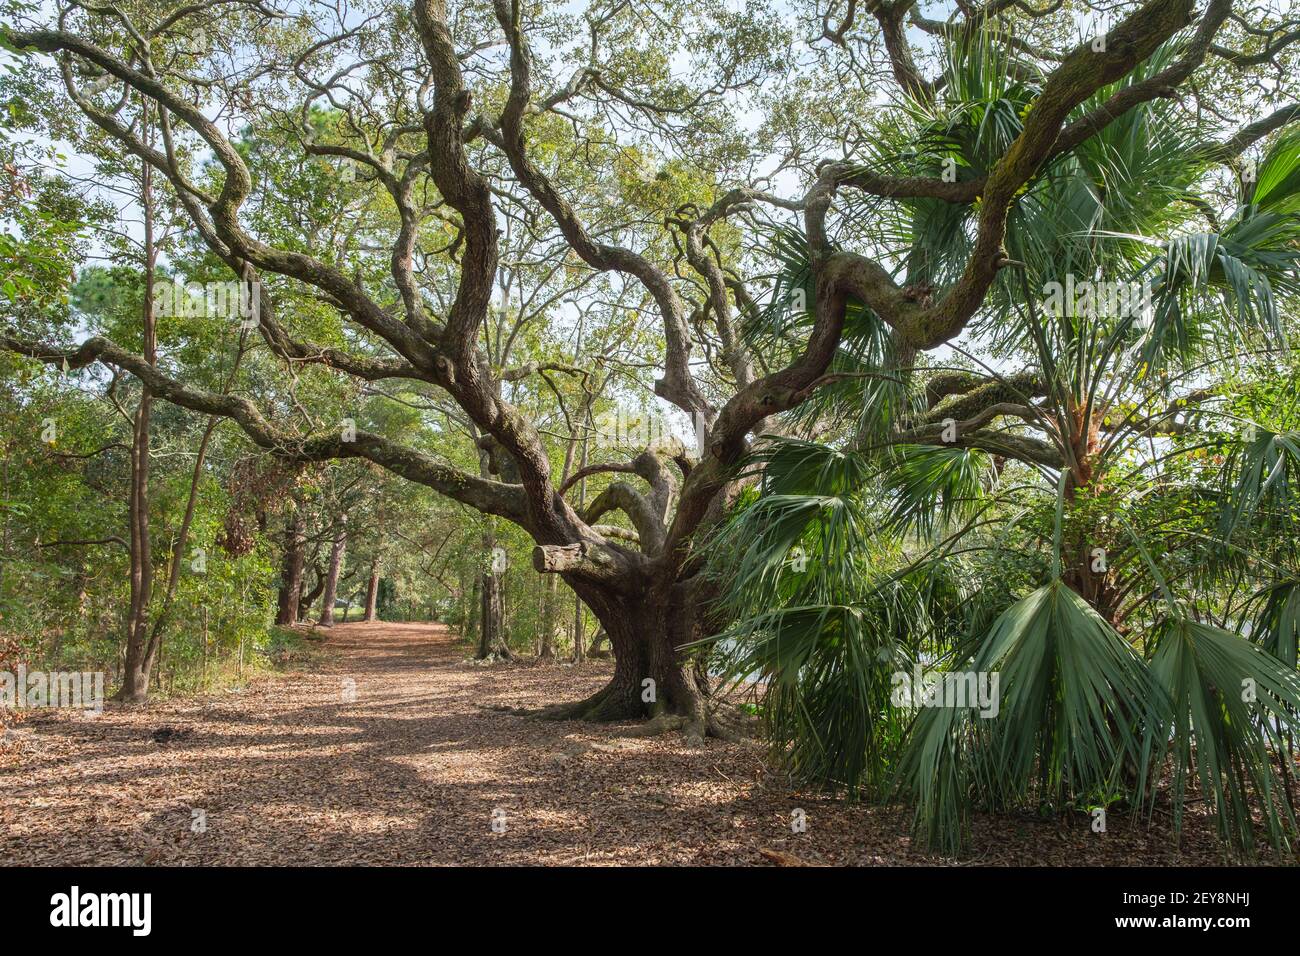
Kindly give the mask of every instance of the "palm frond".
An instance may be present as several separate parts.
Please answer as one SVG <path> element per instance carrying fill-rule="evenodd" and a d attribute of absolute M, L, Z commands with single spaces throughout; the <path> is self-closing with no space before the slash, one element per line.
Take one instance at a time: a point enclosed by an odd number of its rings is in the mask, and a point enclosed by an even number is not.
<path fill-rule="evenodd" d="M 979 504 L 992 480 L 992 466 L 989 456 L 983 451 L 958 447 L 905 444 L 892 446 L 886 478 L 893 497 L 888 509 L 888 523 L 898 531 L 914 530 L 927 537 L 951 526 L 955 520 L 969 516 Z"/>
<path fill-rule="evenodd" d="M 1268 653 L 1293 670 L 1298 666 L 1300 640 L 1300 580 L 1290 578 L 1271 583 L 1253 596 L 1253 602 L 1259 607 L 1251 623 L 1250 637 Z"/>
<path fill-rule="evenodd" d="M 1296 836 L 1296 820 L 1285 791 L 1286 780 L 1273 763 L 1291 760 L 1290 736 L 1294 735 L 1300 710 L 1300 675 L 1247 639 L 1212 625 L 1176 616 L 1167 623 L 1149 670 L 1168 703 L 1152 710 L 1145 744 L 1143 781 L 1149 779 L 1168 757 L 1172 759 L 1172 797 L 1175 830 L 1182 828 L 1192 775 L 1199 781 L 1200 794 L 1214 813 L 1221 837 L 1243 853 L 1254 853 L 1257 830 L 1252 812 L 1259 809 L 1266 839 L 1274 848 L 1287 849 Z"/>
<path fill-rule="evenodd" d="M 1153 692 L 1141 658 L 1080 596 L 1057 580 L 1034 591 L 1001 613 L 967 666 L 977 674 L 999 674 L 1000 705 L 995 719 L 983 719 L 970 707 L 963 718 L 926 709 L 919 715 L 900 765 L 899 785 L 917 803 L 916 830 L 935 849 L 950 852 L 962 842 L 963 834 L 955 829 L 969 813 L 956 802 L 972 798 L 995 807 L 1022 805 L 1035 793 L 1046 803 L 1083 798 L 1112 790 L 1125 764 L 1135 764 L 1143 752 L 1139 724 Z"/>

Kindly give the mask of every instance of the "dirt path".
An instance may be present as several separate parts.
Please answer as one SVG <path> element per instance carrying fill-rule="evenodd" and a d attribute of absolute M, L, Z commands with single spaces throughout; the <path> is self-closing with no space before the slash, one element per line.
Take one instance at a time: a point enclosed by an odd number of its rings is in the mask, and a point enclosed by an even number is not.
<path fill-rule="evenodd" d="M 538 706 L 591 693 L 607 676 L 608 664 L 475 666 L 446 629 L 437 626 L 355 623 L 329 630 L 321 667 L 264 679 L 238 692 L 161 702 L 142 710 L 111 705 L 93 720 L 61 712 L 40 711 L 0 739 L 0 864 L 762 864 L 783 853 L 814 863 L 937 863 L 913 849 L 902 812 L 850 806 L 809 793 L 793 794 L 764 767 L 758 743 L 687 745 L 679 735 L 627 739 L 613 726 L 543 723 L 481 709 L 486 705 Z M 1075 819 L 978 821 L 972 863 L 1217 863 L 1211 845 L 1176 857 L 1163 836 L 1133 831 L 1113 814 L 1107 835 L 1091 834 L 1085 815 Z M 806 812 L 807 832 L 793 834 L 790 815 L 798 807 Z M 177 731 L 166 744 L 152 739 L 160 727 Z M 194 832 L 200 814 L 207 831 Z"/>

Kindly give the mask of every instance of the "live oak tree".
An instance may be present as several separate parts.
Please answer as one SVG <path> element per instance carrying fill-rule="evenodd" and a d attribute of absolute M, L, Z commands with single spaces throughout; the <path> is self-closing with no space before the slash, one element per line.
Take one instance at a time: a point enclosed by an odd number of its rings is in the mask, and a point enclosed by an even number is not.
<path fill-rule="evenodd" d="M 2 343 L 19 354 L 77 369 L 98 361 L 136 376 L 155 398 L 235 421 L 263 449 L 296 462 L 361 457 L 530 534 L 537 570 L 560 575 L 600 621 L 616 656 L 613 680 L 588 700 L 547 709 L 547 716 L 613 719 L 652 715 L 695 736 L 727 729 L 710 707 L 708 680 L 681 649 L 720 628 L 698 545 L 723 516 L 742 485 L 736 470 L 753 443 L 845 373 L 831 367 L 848 321 L 865 310 L 880 321 L 890 344 L 889 374 L 962 334 L 1015 261 L 1004 248 L 1007 222 L 1030 181 L 1139 105 L 1164 97 L 1205 97 L 1193 82 L 1206 58 L 1259 64 L 1286 53 L 1287 30 L 1262 30 L 1228 0 L 1122 3 L 1119 16 L 1080 41 L 1048 10 L 993 0 L 938 25 L 909 0 L 867 6 L 849 2 L 779 14 L 759 4 L 595 3 L 574 16 L 514 0 L 450 5 L 420 0 L 408 7 L 379 3 L 332 24 L 310 7 L 281 9 L 257 0 L 239 0 L 218 7 L 60 4 L 50 19 L 27 16 L 7 30 L 7 43 L 50 64 L 69 103 L 167 182 L 207 249 L 241 281 L 261 283 L 258 330 L 273 353 L 293 367 L 317 365 L 364 383 L 415 386 L 441 395 L 484 453 L 481 471 L 363 429 L 293 427 L 243 396 L 202 389 L 102 336 L 72 345 L 42 339 L 39 328 L 12 328 Z M 564 321 L 588 276 L 631 296 L 629 311 L 657 331 L 655 396 L 687 418 L 703 438 L 695 450 L 676 440 L 655 441 L 628 460 L 573 465 L 571 428 L 566 473 L 557 477 L 554 440 L 508 399 L 505 384 L 527 378 L 594 375 L 591 352 L 513 365 L 485 332 L 493 316 L 516 305 L 501 285 L 505 220 L 558 249 L 560 303 L 548 320 Z M 1033 89 L 1014 134 L 981 169 L 894 175 L 872 150 L 872 106 L 886 97 L 927 105 L 944 96 L 943 81 L 924 72 L 933 52 L 958 35 L 990 32 L 1012 53 L 1005 66 Z M 351 171 L 338 190 L 368 190 L 373 204 L 359 214 L 363 260 L 335 257 L 318 231 L 273 235 L 260 228 L 260 165 L 310 159 Z M 855 248 L 851 211 L 893 201 L 927 201 L 964 211 L 971 241 L 958 267 L 937 275 L 922 257 L 903 263 L 880 242 Z M 760 350 L 745 330 L 769 286 L 771 228 L 777 222 L 807 260 L 797 321 Z M 349 325 L 343 340 L 324 344 L 306 335 L 287 304 L 305 293 L 335 310 Z M 1280 111 L 1241 129 L 1222 148 L 1239 151 L 1291 118 Z M 241 149 L 243 125 L 278 132 L 281 153 Z M 579 505 L 581 482 L 612 471 L 626 475 Z M 122 114 L 136 100 L 147 104 L 150 136 Z M 758 129 L 744 130 L 736 112 L 761 113 Z M 912 48 L 917 35 L 935 38 L 929 52 Z M 1170 49 L 1157 68 L 1120 83 Z M 618 196 L 596 201 L 611 182 Z M 991 413 L 974 406 L 962 420 Z"/>

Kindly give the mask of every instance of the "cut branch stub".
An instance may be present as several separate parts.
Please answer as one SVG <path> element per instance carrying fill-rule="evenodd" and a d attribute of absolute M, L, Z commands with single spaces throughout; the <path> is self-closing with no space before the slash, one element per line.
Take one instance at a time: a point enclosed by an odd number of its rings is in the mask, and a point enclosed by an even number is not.
<path fill-rule="evenodd" d="M 538 545 L 533 550 L 533 567 L 540 573 L 574 573 L 598 580 L 609 581 L 624 575 L 629 569 L 629 559 L 625 553 L 614 548 L 594 542 L 584 541 L 578 543 L 562 545 Z"/>

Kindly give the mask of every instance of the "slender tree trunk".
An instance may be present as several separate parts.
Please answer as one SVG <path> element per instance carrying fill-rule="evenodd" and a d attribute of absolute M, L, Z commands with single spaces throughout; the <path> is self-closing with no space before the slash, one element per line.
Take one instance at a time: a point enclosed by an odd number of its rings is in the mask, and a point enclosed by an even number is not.
<path fill-rule="evenodd" d="M 480 613 L 479 644 L 476 659 L 485 660 L 495 658 L 510 659 L 512 655 L 506 640 L 504 621 L 504 573 L 493 566 L 493 558 L 497 545 L 494 531 L 490 528 L 483 535 L 483 548 L 489 563 L 487 568 L 479 575 Z"/>
<path fill-rule="evenodd" d="M 574 604 L 573 634 L 574 650 L 574 663 L 582 663 L 585 657 L 585 651 L 582 645 L 585 639 L 585 609 L 581 598 L 575 597 Z"/>
<path fill-rule="evenodd" d="M 372 562 L 371 571 L 368 585 L 364 620 L 368 622 L 377 621 L 377 604 L 381 565 L 380 557 L 377 553 Z"/>
<path fill-rule="evenodd" d="M 304 589 L 300 598 L 298 612 L 299 623 L 307 620 L 312 606 L 326 588 L 327 571 L 317 563 L 314 569 L 316 581 L 312 588 L 306 590 L 304 581 Z"/>
<path fill-rule="evenodd" d="M 161 655 L 163 635 L 173 608 L 181 571 L 181 564 L 185 556 L 197 503 L 197 498 L 208 451 L 214 431 L 222 419 L 215 415 L 208 418 L 197 452 L 184 513 L 174 542 L 166 587 L 161 608 L 155 617 L 146 655 L 146 671 L 150 670 Z M 241 328 L 237 353 L 222 392 L 227 393 L 234 382 L 244 356 L 247 331 Z"/>
<path fill-rule="evenodd" d="M 337 595 L 337 586 L 346 545 L 346 517 L 342 517 L 333 542 L 320 615 L 318 623 L 322 626 L 331 627 L 334 623 L 334 606 Z"/>
<path fill-rule="evenodd" d="M 512 655 L 505 640 L 504 615 L 504 590 L 502 584 L 502 576 L 489 571 L 482 574 L 480 590 L 480 619 L 478 659 L 502 658 L 507 659 Z"/>
<path fill-rule="evenodd" d="M 0 585 L 3 585 L 3 574 L 10 548 L 10 535 L 9 514 L 11 509 L 4 508 L 0 520 Z M 10 500 L 10 461 L 8 453 L 9 447 L 8 443 L 0 442 L 0 451 L 4 451 L 3 466 L 3 495 L 5 500 Z"/>
<path fill-rule="evenodd" d="M 292 626 L 298 621 L 298 606 L 305 558 L 303 521 L 300 508 L 296 508 L 288 522 L 285 533 L 284 551 L 282 561 L 278 611 L 275 623 L 282 626 Z"/>
<path fill-rule="evenodd" d="M 581 597 L 575 595 L 573 636 L 574 652 L 574 662 L 579 664 L 583 662 L 585 654 L 584 644 L 585 636 L 585 609 Z M 584 436 L 582 443 L 580 467 L 585 469 L 588 463 L 589 440 Z M 578 505 L 580 512 L 585 506 L 585 486 L 586 482 L 585 477 L 579 481 Z M 586 407 L 585 422 L 589 429 L 593 423 L 590 411 L 590 401 Z"/>
<path fill-rule="evenodd" d="M 545 660 L 553 659 L 555 655 L 554 643 L 559 596 L 558 592 L 559 580 L 552 574 L 544 583 L 542 612 L 540 616 L 541 640 L 538 657 Z"/>
<path fill-rule="evenodd" d="M 127 622 L 127 644 L 122 686 L 117 696 L 122 701 L 141 703 L 147 699 L 153 658 L 149 637 L 149 613 L 154 577 L 149 519 L 150 421 L 152 395 L 147 385 L 142 385 L 141 395 L 133 421 L 128 515 L 129 529 L 129 574 L 130 594 Z M 144 164 L 141 180 L 144 221 L 144 259 L 145 273 L 143 306 L 144 356 L 151 366 L 157 362 L 156 324 L 154 313 L 154 284 L 157 255 L 154 240 L 154 213 L 151 188 L 151 168 Z"/>
<path fill-rule="evenodd" d="M 471 644 L 477 645 L 481 619 L 481 607 L 480 609 L 482 575 L 476 571 L 469 592 L 469 600 L 465 608 L 464 618 L 466 631 L 465 635 Z"/>

